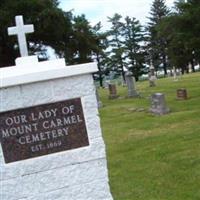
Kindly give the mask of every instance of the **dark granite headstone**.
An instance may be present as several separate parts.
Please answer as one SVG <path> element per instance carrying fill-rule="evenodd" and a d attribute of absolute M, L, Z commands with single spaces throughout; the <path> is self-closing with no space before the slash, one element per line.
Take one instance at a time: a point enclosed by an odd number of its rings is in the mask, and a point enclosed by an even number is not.
<path fill-rule="evenodd" d="M 49 154 L 53 153 L 67 150 L 81 147 L 89 145 L 88 137 L 85 122 L 82 106 L 80 97 L 75 99 L 67 100 L 59 102 L 42 105 L 38 106 L 0 113 L 0 136 L 5 162 L 8 163 Z"/>
<path fill-rule="evenodd" d="M 116 86 L 115 84 L 109 84 L 109 99 L 113 99 L 118 98 Z"/>
<path fill-rule="evenodd" d="M 187 95 L 187 90 L 183 88 L 179 89 L 177 91 L 177 99 L 180 100 L 186 100 L 188 98 Z"/>

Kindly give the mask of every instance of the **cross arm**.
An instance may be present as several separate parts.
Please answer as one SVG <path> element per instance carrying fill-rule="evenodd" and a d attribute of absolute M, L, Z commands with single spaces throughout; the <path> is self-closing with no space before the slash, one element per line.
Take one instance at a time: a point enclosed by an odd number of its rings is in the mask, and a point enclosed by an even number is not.
<path fill-rule="evenodd" d="M 17 28 L 15 27 L 9 27 L 8 30 L 8 35 L 16 35 L 17 31 Z"/>
<path fill-rule="evenodd" d="M 30 33 L 34 32 L 34 26 L 32 25 L 25 25 L 24 28 L 24 32 L 26 33 Z"/>

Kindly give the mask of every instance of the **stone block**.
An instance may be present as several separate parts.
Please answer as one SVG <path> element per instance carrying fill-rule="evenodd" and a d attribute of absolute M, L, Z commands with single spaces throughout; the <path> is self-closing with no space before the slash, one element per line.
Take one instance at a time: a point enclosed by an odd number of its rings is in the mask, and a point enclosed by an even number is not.
<path fill-rule="evenodd" d="M 105 177 L 107 177 L 107 168 L 105 159 L 99 159 L 88 162 L 84 162 L 79 164 L 73 165 L 63 166 L 63 167 L 45 171 L 41 171 L 38 173 L 29 174 L 19 177 L 12 179 L 1 181 L 2 186 L 1 189 L 1 197 L 5 200 L 7 199 L 12 200 L 19 199 L 28 196 L 34 196 L 41 193 L 48 193 L 52 191 L 73 186 L 74 187 L 82 185 L 95 181 L 102 180 L 109 182 Z"/>
<path fill-rule="evenodd" d="M 150 112 L 152 112 L 154 114 L 159 115 L 163 115 L 169 113 L 169 109 L 166 104 L 165 97 L 165 95 L 161 93 L 156 93 L 152 95 L 151 98 L 151 105 Z"/>

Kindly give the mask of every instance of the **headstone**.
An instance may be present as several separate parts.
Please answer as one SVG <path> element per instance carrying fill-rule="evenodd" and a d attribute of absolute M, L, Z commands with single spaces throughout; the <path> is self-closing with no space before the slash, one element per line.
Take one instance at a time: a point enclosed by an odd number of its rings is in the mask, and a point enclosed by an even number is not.
<path fill-rule="evenodd" d="M 139 96 L 136 90 L 136 87 L 135 78 L 133 77 L 131 72 L 126 72 L 125 78 L 126 76 L 126 81 L 128 89 L 128 97 L 131 97 L 129 98 L 133 97 L 137 97 Z"/>
<path fill-rule="evenodd" d="M 152 112 L 154 114 L 159 115 L 163 115 L 169 113 L 169 109 L 166 104 L 165 97 L 165 95 L 161 93 L 156 93 L 152 95 L 151 98 L 151 105 L 150 112 Z"/>
<path fill-rule="evenodd" d="M 115 99 L 119 97 L 117 94 L 117 92 L 116 85 L 114 84 L 109 84 L 109 99 Z"/>
<path fill-rule="evenodd" d="M 192 73 L 192 63 L 190 62 L 189 61 L 188 68 L 189 73 Z"/>
<path fill-rule="evenodd" d="M 187 94 L 187 90 L 184 88 L 180 88 L 182 89 L 178 89 L 177 92 L 177 99 L 180 100 L 186 100 L 188 98 Z"/>
<path fill-rule="evenodd" d="M 174 81 L 178 81 L 177 76 L 176 68 L 174 66 L 173 69 L 173 75 Z"/>
<path fill-rule="evenodd" d="M 16 61 L 16 66 L 0 68 L 0 94 L 1 98 L 0 111 L 0 168 L 1 172 L 0 181 L 1 183 L 0 196 L 2 200 L 69 200 L 111 200 L 113 199 L 109 189 L 108 178 L 107 165 L 104 142 L 102 136 L 95 92 L 95 88 L 92 74 L 98 70 L 95 63 L 90 63 L 65 67 L 64 59 L 39 62 L 36 56 L 19 57 Z"/>
<path fill-rule="evenodd" d="M 156 78 L 157 80 L 155 73 L 155 69 L 152 63 L 149 69 L 149 86 L 152 87 L 156 86 Z"/>

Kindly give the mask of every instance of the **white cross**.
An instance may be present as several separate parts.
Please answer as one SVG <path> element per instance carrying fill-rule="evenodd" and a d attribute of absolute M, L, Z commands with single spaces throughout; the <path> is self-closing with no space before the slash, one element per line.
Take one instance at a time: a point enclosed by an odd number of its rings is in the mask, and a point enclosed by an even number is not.
<path fill-rule="evenodd" d="M 27 56 L 28 56 L 27 42 L 26 39 L 25 35 L 26 33 L 30 33 L 34 32 L 34 26 L 32 25 L 24 25 L 23 18 L 23 16 L 16 16 L 15 18 L 16 26 L 14 27 L 9 27 L 8 30 L 8 35 L 17 35 L 19 45 L 20 53 L 22 57 Z"/>

